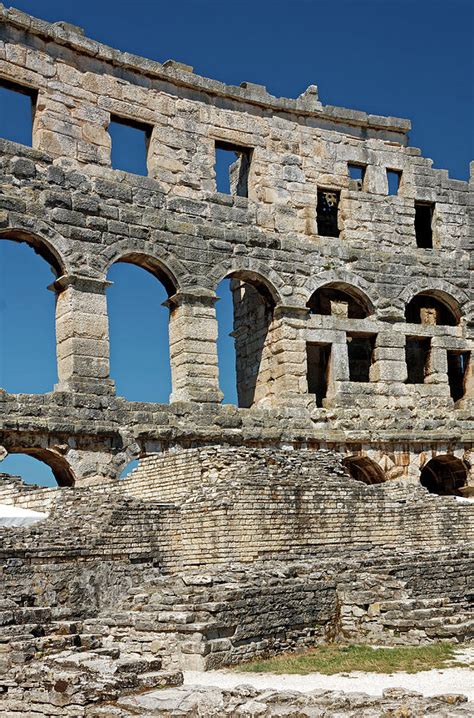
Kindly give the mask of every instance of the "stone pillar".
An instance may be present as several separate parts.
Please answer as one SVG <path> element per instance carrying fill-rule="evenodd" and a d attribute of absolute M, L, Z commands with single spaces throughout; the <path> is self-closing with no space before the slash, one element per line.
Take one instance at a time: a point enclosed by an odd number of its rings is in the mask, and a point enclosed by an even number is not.
<path fill-rule="evenodd" d="M 304 331 L 309 312 L 307 308 L 280 305 L 275 308 L 273 321 L 269 340 L 273 356 L 272 365 L 273 387 L 272 393 L 268 400 L 271 405 L 289 407 L 307 407 L 312 403 L 312 398 L 308 393 L 306 346 Z"/>
<path fill-rule="evenodd" d="M 408 376 L 405 353 L 405 336 L 392 330 L 377 333 L 373 357 L 374 361 L 370 368 L 370 382 L 399 383 L 406 382 Z"/>
<path fill-rule="evenodd" d="M 219 387 L 217 348 L 217 321 L 215 311 L 216 294 L 208 290 L 196 288 L 188 291 L 180 291 L 163 303 L 170 309 L 169 332 L 171 372 L 172 378 L 172 390 L 170 401 L 220 402 L 224 396 Z"/>
<path fill-rule="evenodd" d="M 448 372 L 447 353 L 446 348 L 440 344 L 438 337 L 433 337 L 431 341 L 431 348 L 428 361 L 427 372 L 425 383 L 430 384 L 445 385 L 444 390 L 442 386 L 439 386 L 441 396 L 444 394 L 449 395 L 449 385 Z"/>
<path fill-rule="evenodd" d="M 106 296 L 105 291 L 109 282 L 76 275 L 69 275 L 58 278 L 51 287 L 57 293 L 56 310 L 56 337 L 59 384 L 54 388 L 58 391 L 83 391 L 104 394 L 114 390 L 114 384 L 109 377 L 109 335 Z"/>

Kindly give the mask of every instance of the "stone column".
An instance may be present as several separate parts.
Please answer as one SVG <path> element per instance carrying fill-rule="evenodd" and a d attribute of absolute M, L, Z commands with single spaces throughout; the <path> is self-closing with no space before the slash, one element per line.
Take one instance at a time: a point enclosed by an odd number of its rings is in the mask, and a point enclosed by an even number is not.
<path fill-rule="evenodd" d="M 377 333 L 373 357 L 374 361 L 370 368 L 370 382 L 397 383 L 402 383 L 407 381 L 407 369 L 405 353 L 405 335 L 393 331 L 385 331 Z"/>
<path fill-rule="evenodd" d="M 109 377 L 109 335 L 106 296 L 105 291 L 109 282 L 76 275 L 69 275 L 58 278 L 50 288 L 57 292 L 56 311 L 56 337 L 59 384 L 54 388 L 58 391 L 82 391 L 102 394 L 114 391 L 114 384 Z"/>
<path fill-rule="evenodd" d="M 180 291 L 168 299 L 164 304 L 170 309 L 169 332 L 171 372 L 172 378 L 172 390 L 170 401 L 220 402 L 224 396 L 219 387 L 217 348 L 217 322 L 215 310 L 216 294 L 206 289 L 196 288 L 188 291 Z"/>
<path fill-rule="evenodd" d="M 306 343 L 304 331 L 309 312 L 307 308 L 279 305 L 274 309 L 274 320 L 272 324 L 269 340 L 272 352 L 272 365 L 273 387 L 271 397 L 267 397 L 266 403 L 281 407 L 308 407 L 311 403 L 312 399 L 308 393 L 307 372 Z"/>

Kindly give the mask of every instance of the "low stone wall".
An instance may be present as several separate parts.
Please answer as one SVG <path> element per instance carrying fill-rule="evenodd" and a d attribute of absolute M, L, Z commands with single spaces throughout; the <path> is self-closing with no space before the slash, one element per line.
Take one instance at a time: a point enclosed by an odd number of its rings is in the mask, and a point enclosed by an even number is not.
<path fill-rule="evenodd" d="M 354 551 L 402 547 L 425 551 L 456 545 L 469 546 L 474 538 L 474 503 L 431 494 L 419 484 L 400 480 L 370 486 L 350 478 L 335 452 L 302 450 L 296 451 L 238 447 L 207 447 L 150 455 L 141 460 L 140 465 L 114 489 L 128 494 L 176 504 L 179 508 L 175 524 L 167 523 L 171 533 L 162 539 L 162 565 L 171 571 L 193 567 L 203 567 L 231 561 L 252 561 L 263 558 L 290 561 L 319 554 L 350 553 Z"/>
<path fill-rule="evenodd" d="M 27 484 L 19 476 L 11 476 L 7 474 L 0 474 L 0 504 L 14 505 L 21 508 L 42 511 L 49 511 L 51 508 L 67 489 L 56 487 L 43 487 L 35 485 Z"/>

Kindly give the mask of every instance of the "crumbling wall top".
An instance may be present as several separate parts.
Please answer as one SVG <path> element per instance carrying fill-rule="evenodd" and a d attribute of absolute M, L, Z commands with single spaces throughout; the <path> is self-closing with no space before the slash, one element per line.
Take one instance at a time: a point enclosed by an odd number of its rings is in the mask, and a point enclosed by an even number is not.
<path fill-rule="evenodd" d="M 369 114 L 362 111 L 322 104 L 319 100 L 317 87 L 311 84 L 297 99 L 277 97 L 270 94 L 265 86 L 243 81 L 240 86 L 230 85 L 195 74 L 191 66 L 172 60 L 162 63 L 113 48 L 85 36 L 82 28 L 63 21 L 50 23 L 27 14 L 12 7 L 7 8 L 0 3 L 0 20 L 3 24 L 61 46 L 66 47 L 78 54 L 87 56 L 115 67 L 134 72 L 153 80 L 165 80 L 178 87 L 188 88 L 209 95 L 222 97 L 247 104 L 256 105 L 275 111 L 317 118 L 346 125 L 389 131 L 400 136 L 400 141 L 406 144 L 406 136 L 411 127 L 410 121 L 406 119 Z"/>

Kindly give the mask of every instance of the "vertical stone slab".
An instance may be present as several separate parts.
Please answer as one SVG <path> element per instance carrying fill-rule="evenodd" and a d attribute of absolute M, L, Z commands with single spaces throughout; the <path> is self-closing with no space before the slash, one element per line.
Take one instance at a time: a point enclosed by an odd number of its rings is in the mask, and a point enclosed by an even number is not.
<path fill-rule="evenodd" d="M 110 282 L 74 275 L 60 277 L 51 287 L 57 292 L 56 311 L 56 338 L 59 382 L 55 389 L 59 391 L 90 391 L 94 393 L 106 393 L 113 390 L 114 384 L 110 379 L 109 354 L 109 335 L 106 296 L 105 291 Z"/>
<path fill-rule="evenodd" d="M 171 402 L 183 401 L 206 402 L 221 402 L 223 394 L 219 387 L 217 349 L 217 323 L 215 311 L 216 295 L 208 290 L 202 289 L 186 292 L 181 291 L 171 297 L 164 303 L 170 310 L 169 332 L 172 385 Z"/>
<path fill-rule="evenodd" d="M 272 348 L 273 360 L 272 364 L 273 386 L 272 395 L 269 403 L 277 407 L 308 407 L 312 400 L 308 392 L 306 348 L 306 340 L 304 334 L 304 328 L 309 312 L 307 308 L 279 305 L 274 309 L 274 319 L 271 330 L 270 343 Z"/>

